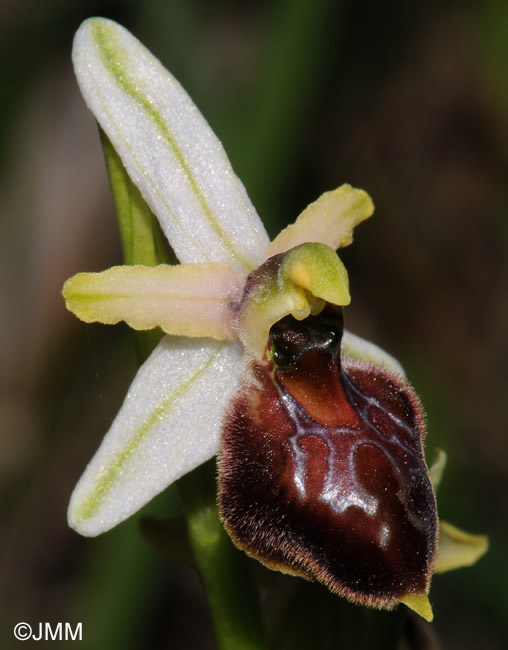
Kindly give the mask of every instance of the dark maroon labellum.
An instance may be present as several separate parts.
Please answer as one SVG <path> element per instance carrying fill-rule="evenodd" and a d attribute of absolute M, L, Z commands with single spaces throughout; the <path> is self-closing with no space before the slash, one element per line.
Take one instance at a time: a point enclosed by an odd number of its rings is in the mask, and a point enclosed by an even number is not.
<path fill-rule="evenodd" d="M 341 364 L 340 345 L 343 328 L 341 309 L 329 305 L 319 314 L 298 322 L 289 315 L 271 328 L 265 364 L 252 362 L 252 377 L 244 382 L 231 405 L 225 422 L 219 469 L 219 502 L 224 525 L 237 545 L 268 566 L 312 580 L 321 581 L 333 591 L 356 603 L 391 609 L 406 596 L 427 591 L 436 549 L 437 519 L 435 499 L 422 451 L 423 417 L 420 402 L 403 379 L 388 374 L 384 368 L 342 358 Z"/>

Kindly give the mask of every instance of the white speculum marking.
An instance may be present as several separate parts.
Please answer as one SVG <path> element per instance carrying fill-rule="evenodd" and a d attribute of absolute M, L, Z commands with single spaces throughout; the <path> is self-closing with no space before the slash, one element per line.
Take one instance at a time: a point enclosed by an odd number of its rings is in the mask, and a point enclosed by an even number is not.
<path fill-rule="evenodd" d="M 299 497 L 303 500 L 306 496 L 305 480 L 307 465 L 307 454 L 301 447 L 299 443 L 301 437 L 315 435 L 324 441 L 328 449 L 327 468 L 325 482 L 319 499 L 329 505 L 335 513 L 339 514 L 345 511 L 349 506 L 357 506 L 361 508 L 370 516 L 375 516 L 378 505 L 378 499 L 369 493 L 359 484 L 354 463 L 354 450 L 360 441 L 355 443 L 347 460 L 348 465 L 347 472 L 340 472 L 336 470 L 347 459 L 337 459 L 333 443 L 317 423 L 309 425 L 309 418 L 302 413 L 303 409 L 288 395 L 283 392 L 281 396 L 289 416 L 297 429 L 289 438 L 295 467 L 294 480 Z M 347 427 L 332 429 L 329 434 L 338 434 L 359 435 L 359 432 Z"/>
<path fill-rule="evenodd" d="M 380 529 L 379 540 L 379 544 L 381 548 L 385 548 L 387 547 L 390 535 L 390 529 L 388 525 L 384 524 L 383 524 Z"/>

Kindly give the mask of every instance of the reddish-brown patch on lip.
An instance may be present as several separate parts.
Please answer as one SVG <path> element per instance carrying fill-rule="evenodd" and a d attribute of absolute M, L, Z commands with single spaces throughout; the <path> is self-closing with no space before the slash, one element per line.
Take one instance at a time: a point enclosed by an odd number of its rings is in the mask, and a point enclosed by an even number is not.
<path fill-rule="evenodd" d="M 423 457 L 423 418 L 419 402 L 409 386 L 377 367 L 350 361 L 341 369 L 340 352 L 342 321 L 340 309 L 328 305 L 322 313 L 299 322 L 289 316 L 271 329 L 269 360 L 264 365 L 253 361 L 252 371 L 256 381 L 246 381 L 233 400 L 225 421 L 219 465 L 219 501 L 223 523 L 237 545 L 267 565 L 312 580 L 320 580 L 333 591 L 359 603 L 385 608 L 394 607 L 405 595 L 427 591 L 436 548 L 437 522 L 435 499 Z"/>
<path fill-rule="evenodd" d="M 276 380 L 283 390 L 302 406 L 310 417 L 325 426 L 336 427 L 348 423 L 353 427 L 356 420 L 356 415 L 342 388 L 341 379 L 336 367 L 335 360 L 322 351 L 313 350 L 307 353 L 298 368 L 293 371 L 275 371 Z M 327 367 L 332 363 L 334 367 Z M 332 394 L 336 399 L 331 399 Z"/>

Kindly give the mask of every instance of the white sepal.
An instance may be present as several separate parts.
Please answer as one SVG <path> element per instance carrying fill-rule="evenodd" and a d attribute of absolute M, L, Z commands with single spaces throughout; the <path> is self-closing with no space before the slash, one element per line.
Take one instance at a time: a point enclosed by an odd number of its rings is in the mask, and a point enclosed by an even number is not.
<path fill-rule="evenodd" d="M 383 366 L 387 371 L 406 378 L 406 374 L 401 364 L 391 355 L 373 343 L 364 339 L 345 330 L 343 335 L 341 352 L 342 356 L 349 359 L 362 361 L 377 366 Z"/>
<path fill-rule="evenodd" d="M 174 481 L 215 455 L 218 451 L 221 423 L 224 411 L 238 384 L 242 353 L 241 346 L 235 342 L 222 343 L 208 340 L 164 337 L 150 357 L 140 369 L 112 426 L 73 492 L 68 513 L 69 524 L 83 535 L 94 536 L 106 531 L 130 516 Z"/>
<path fill-rule="evenodd" d="M 156 215 L 180 262 L 227 262 L 243 277 L 262 262 L 269 240 L 264 228 L 242 184 L 233 171 L 221 144 L 186 92 L 153 55 L 124 28 L 112 21 L 101 18 L 92 18 L 83 23 L 75 36 L 73 52 L 74 68 L 85 100 L 113 144 L 129 174 Z"/>

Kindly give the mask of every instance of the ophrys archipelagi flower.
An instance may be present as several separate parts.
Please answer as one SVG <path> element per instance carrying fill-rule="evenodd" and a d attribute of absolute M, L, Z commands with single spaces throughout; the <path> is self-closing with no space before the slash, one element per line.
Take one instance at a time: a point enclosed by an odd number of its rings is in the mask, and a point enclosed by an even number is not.
<path fill-rule="evenodd" d="M 471 563 L 484 551 L 486 541 L 442 524 L 440 546 L 447 549 L 445 565 L 437 552 L 438 522 L 433 486 L 423 455 L 424 424 L 421 406 L 400 365 L 389 354 L 343 330 L 342 307 L 350 302 L 347 273 L 335 251 L 351 242 L 354 227 L 373 213 L 373 205 L 366 192 L 345 185 L 324 194 L 271 242 L 214 133 L 179 84 L 133 36 L 112 21 L 90 18 L 77 33 L 72 57 L 83 95 L 160 224 L 181 264 L 174 266 L 118 266 L 99 274 L 79 273 L 64 285 L 67 307 L 85 322 L 115 323 L 122 320 L 138 330 L 160 327 L 167 334 L 139 371 L 112 426 L 73 493 L 69 509 L 69 523 L 83 535 L 97 535 L 123 521 L 171 483 L 219 452 L 219 499 L 223 523 L 237 545 L 272 568 L 322 582 L 354 602 L 390 610 L 402 601 L 429 620 L 432 616 L 428 595 L 432 572 Z M 437 477 L 443 455 L 431 472 Z"/>

